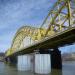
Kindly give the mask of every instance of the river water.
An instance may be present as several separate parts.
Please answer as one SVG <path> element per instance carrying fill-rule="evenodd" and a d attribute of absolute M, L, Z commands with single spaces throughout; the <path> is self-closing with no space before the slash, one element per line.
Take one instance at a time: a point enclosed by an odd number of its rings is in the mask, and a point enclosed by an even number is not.
<path fill-rule="evenodd" d="M 35 75 L 35 74 L 31 72 L 19 71 L 18 71 L 16 67 L 8 65 L 2 62 L 0 62 L 0 75 Z M 63 62 L 63 67 L 62 71 L 53 70 L 52 74 L 48 74 L 51 75 L 75 75 L 75 61 L 70 61 L 72 62 Z"/>

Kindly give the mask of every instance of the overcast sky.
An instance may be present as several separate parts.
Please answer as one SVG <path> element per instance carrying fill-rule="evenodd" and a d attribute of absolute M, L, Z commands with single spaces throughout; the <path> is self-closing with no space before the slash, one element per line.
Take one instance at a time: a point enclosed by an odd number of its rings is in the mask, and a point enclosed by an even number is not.
<path fill-rule="evenodd" d="M 44 19 L 47 15 L 52 6 L 56 1 L 57 0 L 0 0 L 0 52 L 4 52 L 9 48 L 10 48 L 12 40 L 17 30 L 21 27 L 25 25 L 40 27 L 40 26 L 42 23 Z M 62 47 L 63 51 L 64 51 L 68 50 L 67 49 L 75 48 L 75 45 L 71 46 L 63 48 Z M 75 51 L 73 49 L 71 50 Z"/>

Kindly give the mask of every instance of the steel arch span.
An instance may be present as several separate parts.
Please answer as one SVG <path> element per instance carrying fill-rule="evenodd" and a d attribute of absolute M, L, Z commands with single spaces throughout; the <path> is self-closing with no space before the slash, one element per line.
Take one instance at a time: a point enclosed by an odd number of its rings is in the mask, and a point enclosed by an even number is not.
<path fill-rule="evenodd" d="M 7 50 L 9 51 L 6 52 L 6 55 L 9 55 L 21 49 L 22 48 L 23 48 L 35 43 L 43 38 L 44 34 L 46 31 L 45 29 L 42 29 L 28 26 L 24 26 L 19 29 L 18 30 L 15 35 L 12 41 L 11 48 Z"/>
<path fill-rule="evenodd" d="M 28 46 L 26 43 L 28 42 L 26 40 L 28 40 L 30 46 L 31 44 L 36 42 L 49 36 L 50 37 L 50 36 L 54 36 L 58 34 L 63 33 L 65 31 L 66 32 L 66 30 L 70 30 L 71 28 L 75 27 L 75 5 L 74 5 L 75 3 L 74 0 L 59 0 L 53 5 L 53 8 L 52 7 L 47 16 L 43 22 L 40 28 L 30 27 L 30 26 L 24 26 L 20 28 L 15 35 L 14 39 L 13 38 L 12 44 L 9 50 L 7 50 L 6 55 L 8 56 L 8 55 L 11 55 L 12 53 L 14 53 L 20 49 L 24 47 Z M 26 43 L 24 43 L 24 40 Z M 25 45 L 26 44 L 26 46 Z"/>

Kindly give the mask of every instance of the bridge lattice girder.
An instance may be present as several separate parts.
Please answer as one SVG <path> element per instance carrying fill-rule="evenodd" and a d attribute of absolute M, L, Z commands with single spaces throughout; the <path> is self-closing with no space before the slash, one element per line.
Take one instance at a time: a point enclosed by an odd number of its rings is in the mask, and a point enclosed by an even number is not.
<path fill-rule="evenodd" d="M 75 25 L 75 9 L 74 2 L 75 4 L 74 0 L 58 0 L 53 6 L 53 7 L 49 12 L 47 16 L 42 24 L 40 28 L 37 28 L 28 26 L 24 26 L 19 29 L 16 34 L 12 42 L 11 48 L 6 52 L 6 54 L 7 56 L 17 51 L 18 50 L 20 50 L 20 47 L 24 39 L 24 38 L 29 36 L 33 41 L 38 41 L 45 38 L 46 37 L 55 35 L 56 33 L 60 33 L 64 31 L 65 30 L 66 30 L 71 27 L 74 27 Z"/>

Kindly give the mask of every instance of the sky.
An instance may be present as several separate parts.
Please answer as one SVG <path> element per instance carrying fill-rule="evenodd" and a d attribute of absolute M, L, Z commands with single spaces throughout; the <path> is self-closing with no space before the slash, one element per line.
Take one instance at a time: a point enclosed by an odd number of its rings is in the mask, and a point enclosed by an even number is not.
<path fill-rule="evenodd" d="M 30 25 L 28 26 L 40 27 L 40 26 L 47 15 L 49 11 L 53 5 L 56 1 L 57 0 L 0 0 L 0 52 L 4 52 L 9 48 L 10 48 L 12 41 L 16 32 L 20 27 Z M 67 52 L 67 48 L 68 49 L 70 50 L 71 48 L 73 52 L 74 51 L 73 48 L 75 48 L 75 45 L 72 45 L 72 46 L 61 48 L 61 51 L 63 48 L 63 52 Z"/>

